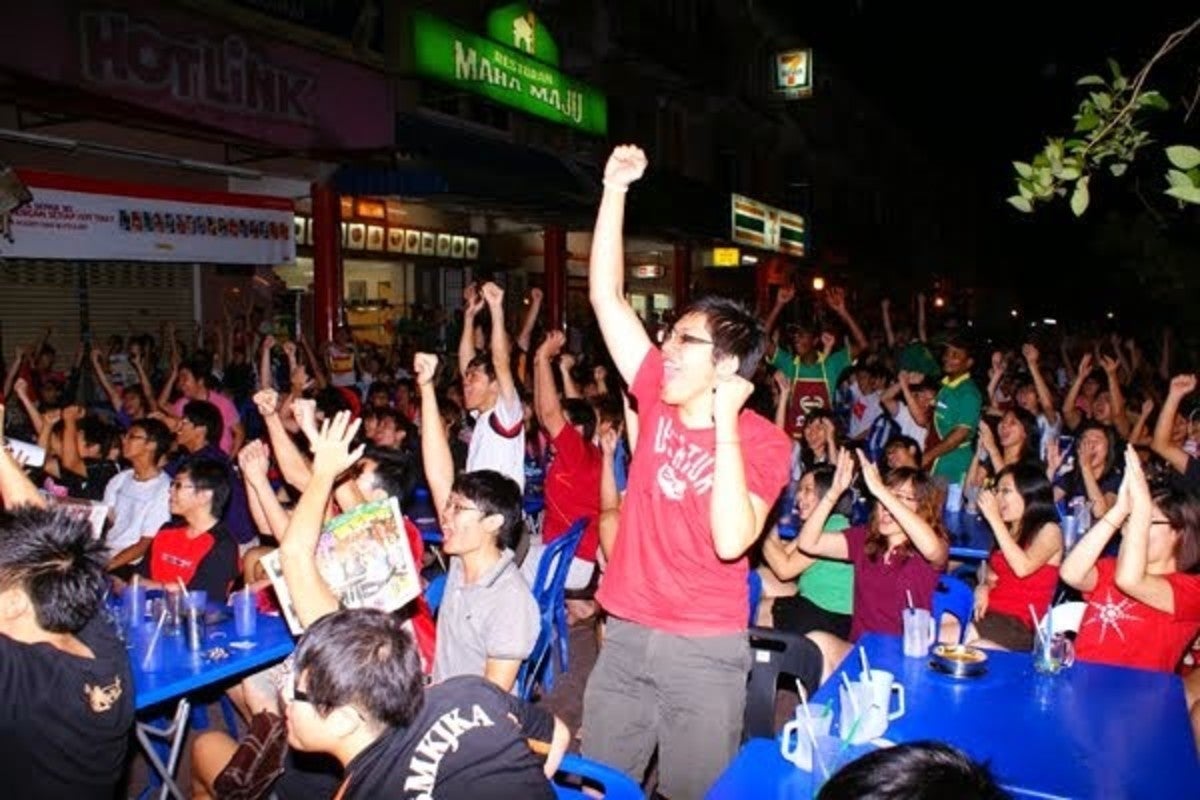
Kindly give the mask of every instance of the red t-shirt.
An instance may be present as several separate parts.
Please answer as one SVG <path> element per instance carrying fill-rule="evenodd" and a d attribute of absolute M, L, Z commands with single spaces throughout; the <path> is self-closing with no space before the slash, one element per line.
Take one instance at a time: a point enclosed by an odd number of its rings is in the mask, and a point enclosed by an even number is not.
<path fill-rule="evenodd" d="M 853 606 L 850 636 L 851 641 L 856 641 L 863 633 L 874 632 L 897 636 L 903 635 L 903 613 L 910 592 L 916 607 L 931 608 L 933 592 L 941 575 L 920 553 L 913 551 L 905 558 L 894 556 L 888 561 L 883 553 L 872 559 L 866 554 L 865 547 L 868 530 L 865 526 L 856 526 L 843 532 L 846 539 L 849 558 L 854 567 Z"/>
<path fill-rule="evenodd" d="M 149 554 L 139 567 L 143 575 L 168 586 L 176 586 L 180 580 L 190 589 L 206 590 L 211 601 L 224 601 L 231 586 L 237 576 L 239 559 L 237 545 L 227 530 L 221 525 L 193 537 L 188 536 L 188 526 L 172 527 L 170 522 L 154 535 Z"/>
<path fill-rule="evenodd" d="M 999 613 L 1016 619 L 1032 631 L 1033 623 L 1028 611 L 1030 604 L 1040 613 L 1044 612 L 1050 602 L 1058 580 L 1058 567 L 1047 563 L 1025 578 L 1016 576 L 1000 549 L 996 550 L 988 560 L 989 569 L 997 576 L 997 584 L 989 591 L 987 613 Z"/>
<path fill-rule="evenodd" d="M 630 391 L 638 402 L 640 435 L 632 463 L 614 552 L 596 598 L 609 613 L 672 634 L 710 636 L 745 631 L 748 617 L 747 559 L 724 562 L 716 556 L 710 523 L 715 444 L 714 429 L 687 429 L 680 421 L 678 409 L 660 402 L 663 367 L 661 352 L 651 347 L 639 369 Z M 748 491 L 771 505 L 788 478 L 791 442 L 781 430 L 754 412 L 742 411 L 738 421 Z"/>
<path fill-rule="evenodd" d="M 1164 576 L 1173 588 L 1175 614 L 1168 614 L 1143 603 L 1123 593 L 1115 584 L 1116 558 L 1101 558 L 1096 565 L 1098 576 L 1095 588 L 1084 596 L 1087 604 L 1075 642 L 1076 655 L 1083 660 L 1167 672 L 1174 671 L 1184 652 L 1200 629 L 1200 576 L 1178 573 Z"/>
<path fill-rule="evenodd" d="M 583 516 L 590 520 L 576 552 L 576 558 L 594 562 L 599 542 L 598 524 L 599 510 L 599 488 L 602 465 L 602 457 L 599 449 L 590 442 L 585 442 L 578 430 L 571 424 L 566 424 L 555 438 L 551 441 L 555 454 L 544 483 L 545 511 L 543 526 L 543 541 L 548 544 L 563 535 L 573 523 Z"/>

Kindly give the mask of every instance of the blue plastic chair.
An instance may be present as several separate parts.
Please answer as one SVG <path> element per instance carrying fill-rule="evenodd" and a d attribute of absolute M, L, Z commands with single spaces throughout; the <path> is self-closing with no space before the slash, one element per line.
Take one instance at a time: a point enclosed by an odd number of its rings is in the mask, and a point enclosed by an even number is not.
<path fill-rule="evenodd" d="M 749 605 L 749 613 L 748 624 L 752 627 L 756 626 L 757 612 L 763 590 L 762 577 L 755 569 L 751 568 L 748 573 Z"/>
<path fill-rule="evenodd" d="M 568 650 L 569 632 L 565 604 L 565 585 L 573 559 L 588 523 L 588 518 L 580 518 L 561 536 L 544 548 L 531 590 L 541 612 L 544 623 L 548 621 L 551 625 L 552 643 L 557 645 L 559 672 L 566 672 L 568 668 Z M 534 675 L 535 680 L 541 679 L 548 690 L 553 684 L 552 670 L 547 669 L 544 675 Z"/>
<path fill-rule="evenodd" d="M 442 573 L 429 581 L 424 591 L 424 598 L 431 614 L 436 616 L 442 600 L 444 593 L 446 581 L 446 574 Z"/>
<path fill-rule="evenodd" d="M 554 637 L 554 621 L 543 614 L 541 618 L 539 633 L 532 651 L 525 661 L 521 664 L 516 681 L 516 690 L 519 698 L 532 702 L 534 691 L 540 682 L 548 691 L 553 685 L 553 670 L 549 668 L 551 660 L 550 656 Z"/>
<path fill-rule="evenodd" d="M 966 636 L 967 628 L 971 621 L 974 607 L 974 593 L 970 586 L 960 579 L 945 574 L 939 581 L 932 596 L 932 614 L 936 624 L 938 633 L 940 634 L 942 615 L 948 613 L 955 617 L 960 623 L 959 644 L 964 643 Z"/>
<path fill-rule="evenodd" d="M 557 797 L 561 800 L 590 800 L 593 796 L 584 792 L 581 787 L 564 785 L 558 781 L 567 776 L 583 779 L 583 784 L 588 787 L 602 789 L 605 800 L 641 800 L 644 796 L 642 789 L 636 782 L 623 773 L 602 763 L 590 760 L 573 753 L 569 753 L 564 756 L 552 784 Z"/>

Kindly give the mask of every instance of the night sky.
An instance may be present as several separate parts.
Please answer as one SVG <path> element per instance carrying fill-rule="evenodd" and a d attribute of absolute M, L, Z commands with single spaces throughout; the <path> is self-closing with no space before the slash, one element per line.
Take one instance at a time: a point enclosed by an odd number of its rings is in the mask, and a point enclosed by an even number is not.
<path fill-rule="evenodd" d="M 1127 221 L 1144 210 L 1129 182 L 1093 179 L 1093 206 L 1083 220 L 1075 220 L 1061 201 L 1029 218 L 1011 209 L 1003 199 L 1015 192 L 1010 161 L 1031 159 L 1047 135 L 1069 134 L 1072 114 L 1082 94 L 1074 84 L 1083 74 L 1107 72 L 1105 57 L 1115 57 L 1129 77 L 1136 73 L 1171 32 L 1187 26 L 1200 12 L 1200 4 L 1154 0 L 1102 10 L 1098 4 L 1015 1 L 994 4 L 898 3 L 881 0 L 862 0 L 824 4 L 802 4 L 786 0 L 757 0 L 846 72 L 924 144 L 970 182 L 980 210 L 982 250 L 996 261 L 982 267 L 1006 272 L 999 282 L 1023 282 L 1049 275 L 1060 290 L 1077 291 L 1077 279 L 1066 275 L 1081 268 L 1106 274 L 1106 287 L 1095 287 L 1095 303 L 1111 303 L 1114 290 L 1128 290 L 1130 279 L 1107 247 L 1098 254 L 1094 242 L 1100 228 L 1116 219 Z M 1200 110 L 1185 127 L 1181 103 L 1197 89 L 1200 37 L 1199 31 L 1157 65 L 1147 84 L 1163 91 L 1174 107 L 1152 126 L 1166 143 L 1200 142 Z M 1195 226 L 1170 221 L 1175 202 L 1161 196 L 1165 164 L 1155 152 L 1155 163 L 1131 174 L 1157 211 L 1168 213 L 1162 232 L 1174 241 L 1195 239 Z M 1194 209 L 1182 217 L 1184 223 L 1195 223 Z"/>

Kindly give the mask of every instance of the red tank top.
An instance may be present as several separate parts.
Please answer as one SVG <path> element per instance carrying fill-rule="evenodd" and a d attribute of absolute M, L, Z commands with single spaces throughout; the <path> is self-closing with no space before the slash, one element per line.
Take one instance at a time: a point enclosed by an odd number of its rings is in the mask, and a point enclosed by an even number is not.
<path fill-rule="evenodd" d="M 990 593 L 988 601 L 988 613 L 997 612 L 1016 618 L 1032 631 L 1033 625 L 1028 608 L 1031 603 L 1039 615 L 1044 614 L 1053 594 L 1058 578 L 1058 567 L 1047 563 L 1025 578 L 1016 576 L 1002 552 L 998 549 L 989 557 L 988 567 L 997 577 L 997 582 Z"/>

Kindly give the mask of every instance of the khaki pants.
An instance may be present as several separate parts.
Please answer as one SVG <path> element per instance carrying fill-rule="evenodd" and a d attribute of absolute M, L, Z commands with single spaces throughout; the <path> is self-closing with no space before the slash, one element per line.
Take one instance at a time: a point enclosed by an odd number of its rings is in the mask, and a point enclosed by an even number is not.
<path fill-rule="evenodd" d="M 747 676 L 752 662 L 746 633 L 707 637 L 681 636 L 662 632 L 625 620 L 610 617 L 603 646 L 584 695 L 583 754 L 617 768 L 640 782 L 656 747 L 658 751 L 659 792 L 672 800 L 700 800 L 734 757 L 740 742 L 746 698 Z"/>

